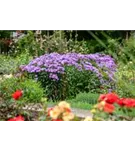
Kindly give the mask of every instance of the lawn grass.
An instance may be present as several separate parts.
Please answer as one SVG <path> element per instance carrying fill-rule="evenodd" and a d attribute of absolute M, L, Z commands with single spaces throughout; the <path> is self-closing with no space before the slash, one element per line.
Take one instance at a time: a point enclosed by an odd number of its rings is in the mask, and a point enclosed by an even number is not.
<path fill-rule="evenodd" d="M 66 100 L 66 102 L 70 103 L 71 107 L 72 108 L 76 108 L 80 109 L 89 110 L 93 107 L 93 105 L 85 102 L 76 102 L 73 100 Z M 58 104 L 58 102 L 47 101 L 49 102 L 47 103 L 49 106 L 53 106 Z"/>

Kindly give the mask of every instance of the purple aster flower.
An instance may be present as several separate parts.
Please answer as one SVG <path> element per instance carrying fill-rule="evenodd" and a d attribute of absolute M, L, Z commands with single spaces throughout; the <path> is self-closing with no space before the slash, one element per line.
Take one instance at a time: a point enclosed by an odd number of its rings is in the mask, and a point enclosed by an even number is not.
<path fill-rule="evenodd" d="M 113 79 L 116 68 L 117 67 L 113 58 L 108 55 L 98 54 L 99 53 L 93 54 L 83 54 L 71 53 L 63 54 L 53 53 L 49 53 L 51 54 L 46 54 L 34 59 L 29 64 L 25 66 L 21 66 L 22 70 L 31 73 L 41 72 L 45 72 L 49 73 L 49 77 L 52 79 L 57 80 L 59 80 L 58 75 L 58 74 L 62 74 L 66 71 L 65 68 L 66 67 L 71 66 L 75 67 L 78 71 L 83 71 L 85 70 L 90 71 L 95 73 L 99 79 L 101 83 L 106 83 L 106 82 L 103 76 L 105 76 L 101 73 L 104 72 L 107 75 L 111 82 L 112 78 Z M 102 69 L 102 72 L 101 71 Z"/>

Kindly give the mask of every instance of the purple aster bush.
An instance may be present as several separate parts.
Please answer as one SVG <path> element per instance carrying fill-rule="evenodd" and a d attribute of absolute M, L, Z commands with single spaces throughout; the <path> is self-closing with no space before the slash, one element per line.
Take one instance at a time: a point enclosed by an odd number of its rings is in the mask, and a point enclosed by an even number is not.
<path fill-rule="evenodd" d="M 51 54 L 46 54 L 34 59 L 29 64 L 25 66 L 21 66 L 22 70 L 35 75 L 42 83 L 41 78 L 44 80 L 43 86 L 47 86 L 48 90 L 50 90 L 49 88 L 51 85 L 51 91 L 52 91 L 58 95 L 58 88 L 64 90 L 63 86 L 66 85 L 66 87 L 65 91 L 68 91 L 69 88 L 72 89 L 73 93 L 81 92 L 79 91 L 73 92 L 76 87 L 72 87 L 73 84 L 75 85 L 79 84 L 84 90 L 87 86 L 88 88 L 88 83 L 91 84 L 91 88 L 95 83 L 96 81 L 93 80 L 97 80 L 97 83 L 98 81 L 97 87 L 93 87 L 96 88 L 101 86 L 99 85 L 107 85 L 108 83 L 113 81 L 114 74 L 116 69 L 116 65 L 114 59 L 108 55 L 98 54 L 85 54 L 71 53 L 63 54 L 53 53 L 49 53 Z M 62 93 L 59 89 L 59 94 L 63 94 Z M 73 80 L 72 81 L 73 78 L 77 78 Z M 90 88 L 87 89 L 90 90 Z M 84 83 L 86 84 L 81 84 Z"/>

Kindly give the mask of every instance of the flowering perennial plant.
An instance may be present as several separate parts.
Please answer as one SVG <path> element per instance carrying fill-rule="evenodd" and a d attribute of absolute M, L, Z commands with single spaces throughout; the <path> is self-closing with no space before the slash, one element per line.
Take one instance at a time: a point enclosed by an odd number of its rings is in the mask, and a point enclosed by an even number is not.
<path fill-rule="evenodd" d="M 109 55 L 97 54 L 86 54 L 70 53 L 64 54 L 52 53 L 50 54 L 46 54 L 32 60 L 29 64 L 25 66 L 21 66 L 21 69 L 30 73 L 34 73 L 45 72 L 49 73 L 49 78 L 50 78 L 57 81 L 59 78 L 58 74 L 64 74 L 65 70 L 65 66 L 74 66 L 77 70 L 81 71 L 85 70 L 93 72 L 99 77 L 101 83 L 103 83 L 105 82 L 102 77 L 102 70 L 105 74 L 106 73 L 110 80 L 114 79 L 113 78 L 114 73 L 116 69 L 116 65 L 113 58 L 112 59 Z"/>
<path fill-rule="evenodd" d="M 32 60 L 28 65 L 21 66 L 21 70 L 28 73 L 28 75 L 29 75 L 36 79 L 36 81 L 40 81 L 44 89 L 44 93 L 45 93 L 48 99 L 56 100 L 65 99 L 72 97 L 74 97 L 80 92 L 101 92 L 101 85 L 103 86 L 105 90 L 108 90 L 108 86 L 111 90 L 113 88 L 114 80 L 114 74 L 116 70 L 116 65 L 113 58 L 108 55 L 98 54 L 89 54 L 69 53 L 63 54 L 53 53 L 49 53 L 51 54 L 46 54 Z"/>

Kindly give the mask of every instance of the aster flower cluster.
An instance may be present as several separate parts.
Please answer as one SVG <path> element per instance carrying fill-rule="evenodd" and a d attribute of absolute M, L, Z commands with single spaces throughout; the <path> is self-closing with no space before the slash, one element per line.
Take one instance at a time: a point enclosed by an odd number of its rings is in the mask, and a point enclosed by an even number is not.
<path fill-rule="evenodd" d="M 112 59 L 109 55 L 99 54 L 85 54 L 71 53 L 63 54 L 53 53 L 49 53 L 51 54 L 46 54 L 32 60 L 29 64 L 25 66 L 21 66 L 21 69 L 30 73 L 34 73 L 45 72 L 49 73 L 49 78 L 50 78 L 57 81 L 58 80 L 59 80 L 58 74 L 64 74 L 65 72 L 65 66 L 74 66 L 78 71 L 82 71 L 85 70 L 90 71 L 96 74 L 99 78 L 101 83 L 104 83 L 102 71 L 103 72 L 110 78 L 108 79 L 112 80 L 113 78 L 113 76 L 116 69 L 116 65 L 113 58 Z"/>

